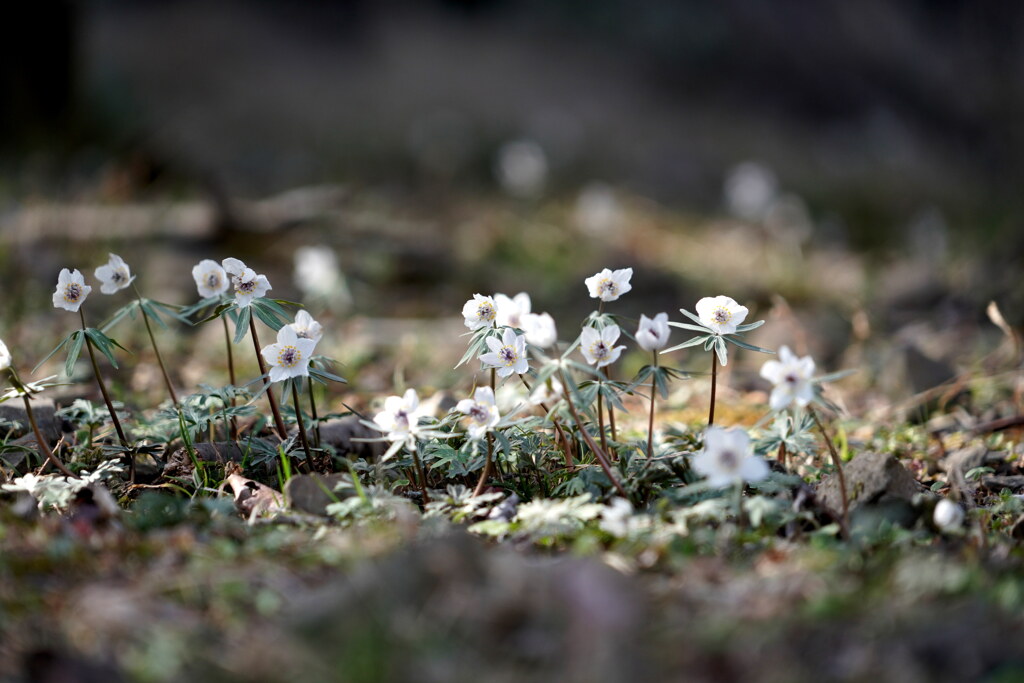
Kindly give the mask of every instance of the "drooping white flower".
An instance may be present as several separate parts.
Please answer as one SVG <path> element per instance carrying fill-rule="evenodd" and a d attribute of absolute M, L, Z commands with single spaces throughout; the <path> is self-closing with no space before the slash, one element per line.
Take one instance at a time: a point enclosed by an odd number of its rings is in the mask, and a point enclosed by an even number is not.
<path fill-rule="evenodd" d="M 717 334 L 722 335 L 734 333 L 739 325 L 743 323 L 749 311 L 746 307 L 740 305 L 730 297 L 724 296 L 706 297 L 699 300 L 696 305 L 696 311 L 702 325 L 710 329 Z"/>
<path fill-rule="evenodd" d="M 526 350 L 526 335 L 518 335 L 510 328 L 504 328 L 501 341 L 491 336 L 485 340 L 490 352 L 481 355 L 479 360 L 488 367 L 496 368 L 498 377 L 507 377 L 514 373 L 519 374 L 525 373 L 529 368 Z"/>
<path fill-rule="evenodd" d="M 478 440 L 484 437 L 500 420 L 500 415 L 492 389 L 488 386 L 476 388 L 473 398 L 462 399 L 456 406 L 456 410 L 469 417 L 468 434 L 470 439 Z"/>
<path fill-rule="evenodd" d="M 652 320 L 641 314 L 638 330 L 636 334 L 636 339 L 639 346 L 646 351 L 655 351 L 663 349 L 667 344 L 670 332 L 667 313 L 658 313 Z"/>
<path fill-rule="evenodd" d="M 76 313 L 91 291 L 91 287 L 85 284 L 84 278 L 78 270 L 70 271 L 64 267 L 60 272 L 56 289 L 52 298 L 54 308 L 61 308 Z"/>
<path fill-rule="evenodd" d="M 0 339 L 0 370 L 6 370 L 11 366 L 12 358 L 8 348 L 4 342 Z"/>
<path fill-rule="evenodd" d="M 322 325 L 311 316 L 304 308 L 297 312 L 293 323 L 289 324 L 287 327 L 291 328 L 300 339 L 309 339 L 316 343 L 322 338 Z"/>
<path fill-rule="evenodd" d="M 523 317 L 531 313 L 531 300 L 529 294 L 524 291 L 512 297 L 499 293 L 492 296 L 496 306 L 496 321 L 499 326 L 506 326 L 523 329 Z"/>
<path fill-rule="evenodd" d="M 497 305 L 492 297 L 479 294 L 474 294 L 473 298 L 467 301 L 464 305 L 462 311 L 464 318 L 464 324 L 471 330 L 476 330 L 483 327 L 489 327 L 495 322 L 497 314 Z"/>
<path fill-rule="evenodd" d="M 547 348 L 553 345 L 557 340 L 557 332 L 554 320 L 550 314 L 546 313 L 537 314 L 529 313 L 521 317 L 521 327 L 524 331 L 528 343 L 540 348 Z"/>
<path fill-rule="evenodd" d="M 246 268 L 239 274 L 231 276 L 231 281 L 235 296 L 236 303 L 239 308 L 249 307 L 254 299 L 263 297 L 272 288 L 266 276 L 255 272 L 250 268 Z"/>
<path fill-rule="evenodd" d="M 795 402 L 797 406 L 805 406 L 813 400 L 815 395 L 813 385 L 811 381 L 815 370 L 815 361 L 809 356 L 799 358 L 785 345 L 779 349 L 779 360 L 770 360 L 765 362 L 760 371 L 760 376 L 774 384 L 770 399 L 770 407 L 777 412 Z"/>
<path fill-rule="evenodd" d="M 292 327 L 287 325 L 278 330 L 276 343 L 264 347 L 261 351 L 263 357 L 271 367 L 269 373 L 269 379 L 272 383 L 293 377 L 308 376 L 308 367 L 316 342 L 310 339 L 299 338 Z"/>
<path fill-rule="evenodd" d="M 199 294 L 203 299 L 218 296 L 227 291 L 229 284 L 228 274 L 222 266 L 212 259 L 204 259 L 193 267 L 192 274 Z"/>
<path fill-rule="evenodd" d="M 120 290 L 129 286 L 135 278 L 131 273 L 129 266 L 117 255 L 110 253 L 108 263 L 99 267 L 95 271 L 95 276 L 101 283 L 101 292 L 104 294 L 113 294 Z"/>
<path fill-rule="evenodd" d="M 599 368 L 615 362 L 619 357 L 625 345 L 615 347 L 614 343 L 618 340 L 621 332 L 617 325 L 609 325 L 599 332 L 596 328 L 588 326 L 582 329 L 580 341 L 580 348 L 587 362 Z"/>
<path fill-rule="evenodd" d="M 242 274 L 247 268 L 246 264 L 237 258 L 230 257 L 223 259 L 221 264 L 223 268 L 229 276 L 234 276 Z"/>
<path fill-rule="evenodd" d="M 933 512 L 933 521 L 938 528 L 945 532 L 951 532 L 960 530 L 962 526 L 965 516 L 963 508 L 947 498 L 942 498 L 936 505 Z"/>
<path fill-rule="evenodd" d="M 539 382 L 533 387 L 528 400 L 533 405 L 550 404 L 561 400 L 564 394 L 563 384 L 555 377 L 551 377 L 543 382 Z"/>
<path fill-rule="evenodd" d="M 705 433 L 704 449 L 694 457 L 692 463 L 695 471 L 707 477 L 709 486 L 717 488 L 739 484 L 743 482 L 756 482 L 768 477 L 769 469 L 765 461 L 754 455 L 750 438 L 745 430 L 739 428 L 725 429 L 712 425 Z"/>
<path fill-rule="evenodd" d="M 630 280 L 633 273 L 632 267 L 613 271 L 607 268 L 584 280 L 592 298 L 598 298 L 605 302 L 615 301 L 622 295 L 631 290 Z"/>
<path fill-rule="evenodd" d="M 405 441 L 410 448 L 415 448 L 415 436 L 420 431 L 418 421 L 420 411 L 418 395 L 414 389 L 410 388 L 401 396 L 394 395 L 387 398 L 384 404 L 384 410 L 378 413 L 374 418 L 374 422 L 381 431 L 386 433 L 386 438 L 393 442 Z"/>

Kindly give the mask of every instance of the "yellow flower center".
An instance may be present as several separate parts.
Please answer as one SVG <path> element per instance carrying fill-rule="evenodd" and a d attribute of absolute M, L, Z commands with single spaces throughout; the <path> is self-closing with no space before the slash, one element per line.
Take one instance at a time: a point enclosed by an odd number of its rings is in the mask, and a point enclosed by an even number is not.
<path fill-rule="evenodd" d="M 731 319 L 732 315 L 731 311 L 724 307 L 720 307 L 714 310 L 713 317 L 716 323 L 722 324 L 726 323 Z"/>
<path fill-rule="evenodd" d="M 477 316 L 480 320 L 491 321 L 496 317 L 496 312 L 494 307 L 490 303 L 484 302 L 479 305 L 477 311 Z"/>
<path fill-rule="evenodd" d="M 609 354 L 609 349 L 603 340 L 600 340 L 591 344 L 590 353 L 597 361 L 604 360 Z"/>
<path fill-rule="evenodd" d="M 64 296 L 65 303 L 74 303 L 78 301 L 81 295 L 81 286 L 77 283 L 73 282 L 65 285 Z"/>
<path fill-rule="evenodd" d="M 515 349 L 510 346 L 504 346 L 499 350 L 498 355 L 506 367 L 511 366 L 517 361 L 517 355 Z"/>
<path fill-rule="evenodd" d="M 255 290 L 256 286 L 256 280 L 251 280 L 245 281 L 237 280 L 235 289 L 237 294 L 250 294 Z"/>

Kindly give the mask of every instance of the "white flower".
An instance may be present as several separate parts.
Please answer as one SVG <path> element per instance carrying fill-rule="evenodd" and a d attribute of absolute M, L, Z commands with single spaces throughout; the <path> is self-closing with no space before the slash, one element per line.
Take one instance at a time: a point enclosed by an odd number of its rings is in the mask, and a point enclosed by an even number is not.
<path fill-rule="evenodd" d="M 0 370 L 8 369 L 11 366 L 12 358 L 8 348 L 4 342 L 0 339 Z"/>
<path fill-rule="evenodd" d="M 266 276 L 255 272 L 250 268 L 245 268 L 240 274 L 232 275 L 231 282 L 235 293 L 236 303 L 239 308 L 244 308 L 250 306 L 253 300 L 264 296 L 272 288 Z"/>
<path fill-rule="evenodd" d="M 798 359 L 785 344 L 779 350 L 779 360 L 770 360 L 764 363 L 760 372 L 761 377 L 775 384 L 770 399 L 770 407 L 776 411 L 782 410 L 794 402 L 799 406 L 805 406 L 813 400 L 815 395 L 811 380 L 815 370 L 814 360 L 809 356 Z"/>
<path fill-rule="evenodd" d="M 199 295 L 204 298 L 216 297 L 227 291 L 229 283 L 226 271 L 220 264 L 210 259 L 204 259 L 194 266 L 192 270 L 192 275 L 197 287 Z"/>
<path fill-rule="evenodd" d="M 245 271 L 247 267 L 246 264 L 237 258 L 230 257 L 223 260 L 221 265 L 228 275 L 232 276 L 239 275 Z"/>
<path fill-rule="evenodd" d="M 564 394 L 563 384 L 555 377 L 551 377 L 546 381 L 537 383 L 531 392 L 528 400 L 533 405 L 547 404 L 561 400 Z"/>
<path fill-rule="evenodd" d="M 489 296 L 484 296 L 480 294 L 474 294 L 473 298 L 467 301 L 464 305 L 462 311 L 464 318 L 464 324 L 471 330 L 476 330 L 483 327 L 490 327 L 494 322 L 497 315 L 497 307 L 493 298 Z"/>
<path fill-rule="evenodd" d="M 719 335 L 731 334 L 735 332 L 738 326 L 742 324 L 748 313 L 748 309 L 727 296 L 718 296 L 714 297 L 705 297 L 699 300 L 696 305 L 696 311 L 702 325 Z"/>
<path fill-rule="evenodd" d="M 100 291 L 104 294 L 113 294 L 120 290 L 129 286 L 135 278 L 131 274 L 129 266 L 117 255 L 110 253 L 108 263 L 97 268 L 94 273 L 96 278 L 102 283 Z"/>
<path fill-rule="evenodd" d="M 300 338 L 290 325 L 285 325 L 278 331 L 276 343 L 267 346 L 261 350 L 263 357 L 271 366 L 269 377 L 270 382 L 276 382 L 293 377 L 308 376 L 308 365 L 316 344 L 313 340 Z"/>
<path fill-rule="evenodd" d="M 652 320 L 641 314 L 638 330 L 636 334 L 636 339 L 639 346 L 646 351 L 656 351 L 664 348 L 667 344 L 670 332 L 668 324 L 668 313 L 659 313 Z"/>
<path fill-rule="evenodd" d="M 629 501 L 623 498 L 613 498 L 608 505 L 604 507 L 601 513 L 601 521 L 599 527 L 604 531 L 616 537 L 621 538 L 627 536 L 630 528 L 630 520 L 633 514 L 633 506 Z"/>
<path fill-rule="evenodd" d="M 620 328 L 616 325 L 609 325 L 599 332 L 593 327 L 584 327 L 581 333 L 580 342 L 580 348 L 587 362 L 599 368 L 616 362 L 625 346 L 613 347 L 620 335 Z"/>
<path fill-rule="evenodd" d="M 487 366 L 497 368 L 497 375 L 501 377 L 507 377 L 514 373 L 519 374 L 525 373 L 529 368 L 526 352 L 526 335 L 518 335 L 510 328 L 505 327 L 501 341 L 492 336 L 485 340 L 490 352 L 481 355 L 479 360 Z"/>
<path fill-rule="evenodd" d="M 769 472 L 768 465 L 760 458 L 754 455 L 749 436 L 745 430 L 738 428 L 728 429 L 712 426 L 706 430 L 704 450 L 695 456 L 692 462 L 695 471 L 707 477 L 709 486 L 716 488 L 747 482 L 755 482 L 765 479 Z"/>
<path fill-rule="evenodd" d="M 57 286 L 52 298 L 54 308 L 61 308 L 76 313 L 91 291 L 91 287 L 85 284 L 84 276 L 76 269 L 72 272 L 65 268 L 60 271 Z"/>
<path fill-rule="evenodd" d="M 554 320 L 550 314 L 546 313 L 537 314 L 529 313 L 521 317 L 521 328 L 525 333 L 527 342 L 530 344 L 540 348 L 546 348 L 552 346 L 557 340 L 557 332 Z"/>
<path fill-rule="evenodd" d="M 405 441 L 411 448 L 415 448 L 415 436 L 419 431 L 418 419 L 420 411 L 419 406 L 419 400 L 415 390 L 410 388 L 401 396 L 394 395 L 387 398 L 384 404 L 384 410 L 375 415 L 374 422 L 381 431 L 387 433 L 387 439 L 393 442 Z"/>
<path fill-rule="evenodd" d="M 523 317 L 531 313 L 531 300 L 529 294 L 524 291 L 512 297 L 499 293 L 492 296 L 496 306 L 496 321 L 499 326 L 506 326 L 523 329 Z"/>
<path fill-rule="evenodd" d="M 484 437 L 500 420 L 500 416 L 493 391 L 489 386 L 476 388 L 472 399 L 463 399 L 457 404 L 456 409 L 469 417 L 468 435 L 471 440 L 478 440 Z"/>
<path fill-rule="evenodd" d="M 947 498 L 943 498 L 936 504 L 933 514 L 933 521 L 938 528 L 945 532 L 950 532 L 959 530 L 962 526 L 965 516 L 964 510 L 957 504 Z"/>
<path fill-rule="evenodd" d="M 314 319 L 306 310 L 302 309 L 297 312 L 294 322 L 286 327 L 291 328 L 300 339 L 308 339 L 318 343 L 322 336 L 322 325 Z"/>
<path fill-rule="evenodd" d="M 633 273 L 632 268 L 621 269 L 613 271 L 607 268 L 584 280 L 592 298 L 598 298 L 606 302 L 614 301 L 631 290 L 630 280 Z"/>

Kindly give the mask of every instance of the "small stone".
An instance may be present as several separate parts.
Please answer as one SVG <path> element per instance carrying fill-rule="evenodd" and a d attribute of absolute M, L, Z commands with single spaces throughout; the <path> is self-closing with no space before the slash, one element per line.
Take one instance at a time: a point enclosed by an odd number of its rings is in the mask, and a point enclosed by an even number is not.
<path fill-rule="evenodd" d="M 911 504 L 917 494 L 929 492 L 893 455 L 873 452 L 862 452 L 849 462 L 843 465 L 851 514 L 855 510 L 867 507 L 889 507 L 894 503 Z M 838 473 L 834 473 L 819 482 L 816 491 L 817 499 L 836 514 L 842 511 L 842 500 L 839 485 Z"/>
<path fill-rule="evenodd" d="M 335 487 L 347 479 L 343 474 L 312 475 L 300 474 L 290 478 L 283 489 L 287 500 L 292 509 L 317 515 L 326 516 L 326 509 L 328 505 L 349 497 L 349 493 L 336 491 Z"/>

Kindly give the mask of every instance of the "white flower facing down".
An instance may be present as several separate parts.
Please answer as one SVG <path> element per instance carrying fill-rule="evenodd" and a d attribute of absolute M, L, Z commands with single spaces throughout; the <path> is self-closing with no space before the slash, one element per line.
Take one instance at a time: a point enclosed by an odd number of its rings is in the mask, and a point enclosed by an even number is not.
<path fill-rule="evenodd" d="M 527 292 L 522 292 L 512 297 L 499 293 L 492 296 L 496 306 L 496 322 L 498 326 L 505 326 L 524 329 L 523 318 L 531 313 L 531 300 Z"/>
<path fill-rule="evenodd" d="M 719 335 L 732 334 L 736 332 L 738 326 L 742 324 L 749 312 L 747 308 L 738 304 L 735 300 L 726 296 L 718 296 L 714 297 L 705 297 L 699 300 L 696 305 L 696 312 L 702 324 Z"/>
<path fill-rule="evenodd" d="M 963 508 L 959 505 L 947 498 L 943 498 L 936 505 L 933 512 L 933 520 L 936 526 L 941 530 L 945 532 L 951 532 L 961 530 L 965 516 Z"/>
<path fill-rule="evenodd" d="M 286 326 L 291 328 L 300 339 L 309 339 L 316 343 L 322 338 L 322 325 L 314 319 L 306 310 L 302 309 L 297 312 L 293 323 Z"/>
<path fill-rule="evenodd" d="M 462 399 L 456 406 L 456 410 L 466 415 L 470 419 L 467 430 L 470 440 L 480 440 L 500 422 L 500 415 L 492 389 L 487 386 L 476 388 L 472 399 Z"/>
<path fill-rule="evenodd" d="M 466 327 L 473 330 L 491 326 L 495 322 L 497 315 L 497 305 L 492 297 L 479 294 L 474 294 L 473 298 L 467 301 L 463 306 L 462 313 Z"/>
<path fill-rule="evenodd" d="M 770 397 L 770 406 L 772 410 L 779 411 L 784 409 L 792 403 L 802 407 L 811 402 L 815 395 L 812 379 L 815 369 L 814 359 L 809 356 L 799 358 L 785 345 L 779 349 L 779 360 L 769 360 L 764 363 L 760 372 L 761 377 L 773 383 L 774 387 Z"/>
<path fill-rule="evenodd" d="M 621 269 L 613 271 L 607 268 L 584 280 L 592 298 L 598 298 L 605 302 L 615 301 L 622 295 L 631 290 L 630 280 L 633 273 L 632 268 Z"/>
<path fill-rule="evenodd" d="M 54 308 L 61 308 L 76 313 L 91 291 L 91 287 L 85 284 L 84 278 L 78 270 L 70 271 L 64 267 L 60 272 L 56 289 L 52 297 Z"/>
<path fill-rule="evenodd" d="M 658 351 L 666 346 L 670 333 L 667 313 L 658 313 L 652 320 L 644 315 L 641 315 L 636 337 L 638 345 L 645 351 Z"/>
<path fill-rule="evenodd" d="M 521 327 L 524 331 L 528 343 L 540 348 L 547 348 L 555 344 L 557 340 L 557 332 L 554 320 L 550 314 L 546 313 L 537 314 L 529 313 L 521 317 Z"/>
<path fill-rule="evenodd" d="M 234 290 L 236 303 L 239 308 L 249 307 L 254 299 L 263 297 L 272 288 L 266 276 L 255 272 L 250 268 L 245 268 L 240 274 L 231 276 L 232 286 Z"/>
<path fill-rule="evenodd" d="M 374 418 L 374 422 L 379 430 L 385 433 L 388 440 L 394 442 L 404 442 L 411 448 L 415 448 L 415 436 L 420 431 L 418 421 L 420 412 L 419 399 L 415 390 L 410 388 L 401 396 L 394 395 L 387 398 L 384 404 L 384 410 L 378 413 Z"/>
<path fill-rule="evenodd" d="M 599 368 L 612 364 L 618 359 L 625 345 L 615 347 L 614 343 L 618 340 L 621 332 L 617 325 L 609 325 L 599 332 L 595 327 L 583 327 L 580 339 L 580 348 L 586 362 Z"/>
<path fill-rule="evenodd" d="M 562 399 L 564 395 L 564 389 L 562 383 L 555 377 L 550 377 L 546 381 L 537 383 L 533 388 L 529 396 L 528 400 L 531 405 L 551 404 Z"/>
<path fill-rule="evenodd" d="M 100 291 L 104 294 L 113 294 L 120 290 L 129 286 L 135 278 L 131 274 L 129 266 L 117 255 L 110 253 L 108 263 L 97 268 L 94 273 L 96 278 L 101 282 L 101 287 Z"/>
<path fill-rule="evenodd" d="M 0 370 L 6 370 L 11 366 L 12 358 L 8 348 L 4 342 L 0 339 Z"/>
<path fill-rule="evenodd" d="M 756 482 L 768 477 L 769 469 L 765 461 L 753 454 L 751 441 L 746 431 L 738 428 L 728 429 L 713 426 L 706 429 L 704 449 L 694 457 L 692 464 L 696 472 L 707 477 L 709 487 L 718 488 L 748 482 Z"/>
<path fill-rule="evenodd" d="M 214 260 L 204 259 L 192 267 L 192 273 L 199 295 L 203 298 L 217 297 L 227 291 L 229 284 L 228 276 L 224 268 Z"/>
<path fill-rule="evenodd" d="M 489 337 L 485 340 L 490 352 L 481 355 L 479 360 L 488 367 L 497 368 L 497 375 L 504 378 L 514 373 L 523 375 L 529 368 L 526 350 L 526 335 L 518 335 L 510 328 L 505 327 L 501 340 Z"/>
<path fill-rule="evenodd" d="M 285 325 L 278 331 L 276 343 L 269 345 L 261 350 L 263 357 L 271 367 L 269 371 L 269 381 L 276 382 L 293 377 L 308 376 L 308 370 L 309 362 L 316 344 L 314 340 L 299 338 L 291 326 Z"/>

